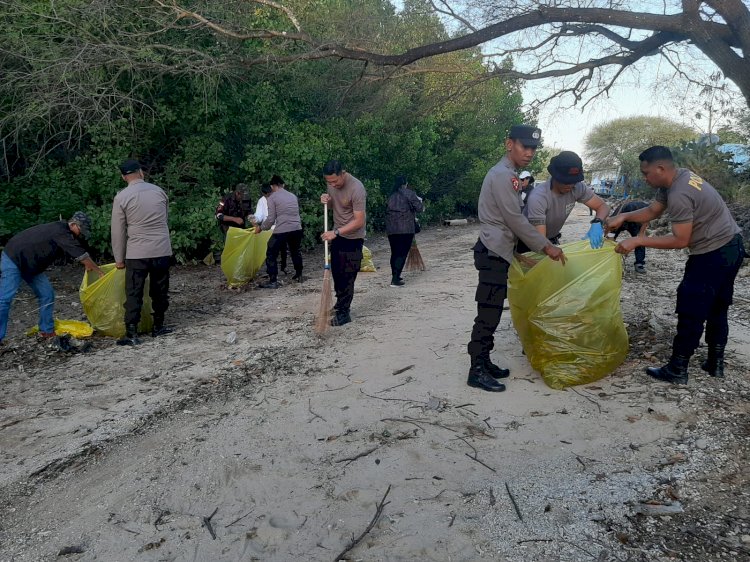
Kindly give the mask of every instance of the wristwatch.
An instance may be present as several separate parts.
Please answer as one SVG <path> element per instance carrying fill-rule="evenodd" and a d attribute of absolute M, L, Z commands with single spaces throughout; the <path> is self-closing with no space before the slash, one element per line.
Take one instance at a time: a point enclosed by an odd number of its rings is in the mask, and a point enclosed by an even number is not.
<path fill-rule="evenodd" d="M 592 219 L 590 222 L 590 224 L 600 223 L 601 225 L 602 221 L 599 217 Z"/>
<path fill-rule="evenodd" d="M 336 227 L 333 231 L 336 237 L 340 236 L 339 235 L 339 229 L 337 228 Z"/>

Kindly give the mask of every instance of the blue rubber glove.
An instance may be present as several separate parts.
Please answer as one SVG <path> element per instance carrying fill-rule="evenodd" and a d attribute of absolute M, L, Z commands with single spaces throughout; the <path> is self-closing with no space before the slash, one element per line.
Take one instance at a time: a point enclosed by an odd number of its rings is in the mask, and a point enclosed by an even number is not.
<path fill-rule="evenodd" d="M 590 228 L 585 237 L 589 240 L 592 249 L 598 249 L 603 246 L 603 242 L 604 236 L 602 224 L 600 222 L 596 222 L 591 224 Z"/>

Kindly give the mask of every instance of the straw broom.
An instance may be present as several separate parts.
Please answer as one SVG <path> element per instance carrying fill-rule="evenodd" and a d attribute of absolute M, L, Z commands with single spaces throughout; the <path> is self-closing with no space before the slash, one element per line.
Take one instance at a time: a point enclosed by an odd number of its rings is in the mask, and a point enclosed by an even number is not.
<path fill-rule="evenodd" d="M 328 250 L 328 241 L 324 240 L 324 271 L 323 284 L 319 308 L 317 318 L 314 329 L 316 333 L 320 335 L 325 333 L 330 328 L 332 300 L 331 274 Z M 324 232 L 328 232 L 328 226 L 327 203 L 324 203 Z"/>
<path fill-rule="evenodd" d="M 405 264 L 405 268 L 407 272 L 423 271 L 427 270 L 425 264 L 416 243 L 416 236 L 413 241 L 407 256 L 407 259 Z"/>

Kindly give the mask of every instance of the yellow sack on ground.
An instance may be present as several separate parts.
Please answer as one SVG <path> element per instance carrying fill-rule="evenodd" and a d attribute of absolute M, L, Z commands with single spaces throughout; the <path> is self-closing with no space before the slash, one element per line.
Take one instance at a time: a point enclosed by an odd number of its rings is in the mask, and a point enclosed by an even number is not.
<path fill-rule="evenodd" d="M 94 330 L 104 335 L 120 338 L 125 335 L 124 315 L 125 311 L 124 306 L 126 298 L 126 278 L 124 269 L 116 269 L 115 264 L 108 264 L 100 267 L 106 273 L 101 279 L 95 271 L 85 272 L 79 291 L 80 299 L 85 313 Z M 149 279 L 147 279 L 144 288 L 144 298 L 141 313 L 141 318 L 138 328 L 139 332 L 149 332 L 153 324 L 151 301 L 149 295 Z"/>
<path fill-rule="evenodd" d="M 62 320 L 54 319 L 54 330 L 56 335 L 68 334 L 79 339 L 89 337 L 93 334 L 93 327 L 88 323 L 83 321 L 69 320 Z M 39 327 L 37 325 L 26 332 L 26 335 L 33 335 L 39 332 Z"/>
<path fill-rule="evenodd" d="M 541 373 L 547 385 L 556 389 L 593 382 L 607 375 L 623 362 L 628 352 L 629 342 L 620 307 L 620 293 L 622 273 L 622 258 L 614 252 L 615 244 L 607 241 L 602 249 L 592 250 L 587 240 L 561 245 L 568 261 L 565 265 L 531 252 L 524 255 L 540 261 L 531 268 L 514 259 L 509 272 L 508 295 L 513 322 L 532 367 Z"/>
<path fill-rule="evenodd" d="M 363 256 L 359 272 L 376 272 L 372 257 L 372 252 L 364 245 L 362 249 Z"/>
<path fill-rule="evenodd" d="M 221 258 L 221 267 L 226 277 L 228 286 L 233 287 L 244 285 L 253 279 L 265 260 L 268 241 L 271 235 L 271 231 L 263 231 L 259 234 L 255 234 L 254 228 L 244 229 L 229 227 L 227 234 L 224 248 Z"/>

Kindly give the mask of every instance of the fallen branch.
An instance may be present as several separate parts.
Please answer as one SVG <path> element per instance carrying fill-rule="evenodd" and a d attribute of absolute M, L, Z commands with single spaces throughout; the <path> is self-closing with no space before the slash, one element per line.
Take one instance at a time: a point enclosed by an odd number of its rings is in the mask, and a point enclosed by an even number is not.
<path fill-rule="evenodd" d="M 377 392 L 378 394 L 381 393 L 392 390 L 410 383 L 414 380 L 411 376 L 408 376 L 405 380 L 405 381 L 399 384 L 392 386 L 386 388 Z"/>
<path fill-rule="evenodd" d="M 386 401 L 396 401 L 407 402 L 417 404 L 427 404 L 427 402 L 409 399 L 389 398 L 380 397 L 368 394 L 361 389 L 360 388 L 360 392 L 364 395 L 368 397 Z"/>
<path fill-rule="evenodd" d="M 224 526 L 227 528 L 237 523 L 249 515 L 254 511 L 252 509 L 244 515 L 241 516 L 236 519 L 230 523 Z"/>
<path fill-rule="evenodd" d="M 392 375 L 398 375 L 403 373 L 415 367 L 415 365 L 409 365 L 409 366 L 393 371 Z"/>
<path fill-rule="evenodd" d="M 523 517 L 519 508 L 512 493 L 511 492 L 509 486 L 507 482 L 505 482 L 505 488 L 515 510 L 520 521 L 523 521 Z"/>
<path fill-rule="evenodd" d="M 390 503 L 385 501 L 391 489 L 391 485 L 389 485 L 384 495 L 378 504 L 374 516 L 367 527 L 357 538 L 352 540 L 349 544 L 339 555 L 334 558 L 334 562 L 337 562 L 341 560 L 349 560 L 346 557 L 347 553 L 354 549 L 373 528 L 382 514 L 384 507 Z"/>
<path fill-rule="evenodd" d="M 599 412 L 601 415 L 602 410 L 600 405 L 597 401 L 586 395 L 578 391 L 574 388 L 570 386 L 570 390 L 571 390 L 577 394 L 585 398 L 597 406 Z"/>
<path fill-rule="evenodd" d="M 211 520 L 218 511 L 218 506 L 209 517 L 202 517 L 203 523 L 206 527 L 210 534 L 214 541 L 217 537 L 211 523 Z"/>
<path fill-rule="evenodd" d="M 308 410 L 314 417 L 307 421 L 310 423 L 316 419 L 317 418 L 321 419 L 322 421 L 327 422 L 327 420 L 318 414 L 311 410 L 311 399 L 308 399 Z"/>
<path fill-rule="evenodd" d="M 411 423 L 415 425 L 419 425 L 416 422 L 422 423 L 435 426 L 455 433 L 458 431 L 449 427 L 436 422 L 429 421 L 421 418 L 411 418 L 408 417 L 404 418 L 384 418 L 380 421 L 393 421 L 407 423 Z"/>
<path fill-rule="evenodd" d="M 495 473 L 496 473 L 496 470 L 479 459 L 478 458 L 478 454 L 476 448 L 463 438 L 461 437 L 458 438 L 468 445 L 474 452 L 474 456 L 469 455 L 468 453 L 464 453 L 467 457 L 473 460 L 488 469 Z"/>
<path fill-rule="evenodd" d="M 380 447 L 376 446 L 358 454 L 353 457 L 345 458 L 333 461 L 336 463 L 347 462 L 347 465 L 356 460 L 372 453 Z"/>

